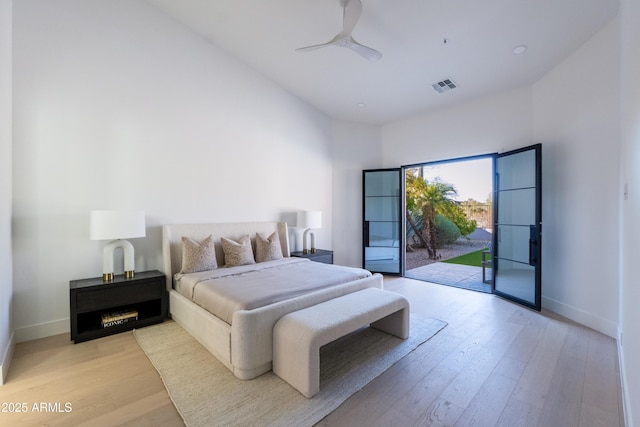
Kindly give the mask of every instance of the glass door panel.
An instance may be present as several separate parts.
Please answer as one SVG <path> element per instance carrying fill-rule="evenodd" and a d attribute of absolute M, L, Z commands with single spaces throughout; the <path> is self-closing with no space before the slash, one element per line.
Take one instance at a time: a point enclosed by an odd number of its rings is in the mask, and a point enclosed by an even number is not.
<path fill-rule="evenodd" d="M 502 209 L 499 210 L 498 222 L 502 224 L 515 224 L 516 222 L 524 224 L 531 224 L 535 223 L 535 194 L 536 196 L 535 188 L 523 189 L 516 190 L 505 190 L 500 195 L 500 201 Z"/>
<path fill-rule="evenodd" d="M 499 258 L 510 260 L 520 263 L 529 264 L 529 258 L 530 254 L 528 242 L 530 235 L 530 231 L 527 227 L 507 225 L 498 225 Z"/>
<path fill-rule="evenodd" d="M 397 229 L 397 224 L 395 221 L 386 222 L 380 221 L 382 222 L 369 222 L 369 246 L 374 247 L 379 247 L 388 246 L 388 243 L 391 242 L 391 247 L 399 247 L 399 232 Z"/>
<path fill-rule="evenodd" d="M 363 241 L 364 245 L 363 256 L 363 267 L 372 272 L 401 275 L 402 269 L 401 251 L 402 225 L 401 217 L 402 207 L 402 194 L 401 169 L 363 170 L 363 220 Z"/>
<path fill-rule="evenodd" d="M 494 293 L 540 311 L 541 305 L 541 246 L 540 242 L 541 220 L 541 144 L 498 155 L 496 159 L 495 172 L 495 212 L 494 256 L 493 260 L 494 276 Z"/>

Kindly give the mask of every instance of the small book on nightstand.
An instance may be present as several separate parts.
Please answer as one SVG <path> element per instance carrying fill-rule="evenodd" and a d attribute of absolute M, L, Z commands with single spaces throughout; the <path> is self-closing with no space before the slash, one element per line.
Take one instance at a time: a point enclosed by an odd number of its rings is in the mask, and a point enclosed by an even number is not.
<path fill-rule="evenodd" d="M 130 321 L 138 320 L 138 312 L 135 310 L 126 310 L 110 313 L 106 313 L 102 315 L 101 319 L 103 328 L 121 325 L 129 322 Z"/>

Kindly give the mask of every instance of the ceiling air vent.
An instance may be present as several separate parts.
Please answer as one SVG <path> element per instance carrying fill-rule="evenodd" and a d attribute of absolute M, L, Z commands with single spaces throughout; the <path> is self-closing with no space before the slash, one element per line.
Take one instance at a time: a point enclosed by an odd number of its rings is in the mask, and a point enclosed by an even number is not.
<path fill-rule="evenodd" d="M 438 82 L 432 85 L 433 89 L 437 92 L 439 93 L 443 93 L 453 89 L 457 88 L 457 85 L 450 79 L 445 79 L 443 80 Z"/>

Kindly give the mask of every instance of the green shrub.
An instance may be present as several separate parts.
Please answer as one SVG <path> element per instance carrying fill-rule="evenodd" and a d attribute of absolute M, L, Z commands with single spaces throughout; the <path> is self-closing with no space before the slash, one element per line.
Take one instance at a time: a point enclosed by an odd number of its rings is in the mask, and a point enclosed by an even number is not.
<path fill-rule="evenodd" d="M 451 220 L 459 229 L 461 235 L 466 236 L 476 230 L 477 226 L 476 220 L 472 220 L 468 219 L 463 209 L 459 206 L 455 204 L 451 204 L 443 207 L 440 213 L 444 214 L 447 218 Z"/>
<path fill-rule="evenodd" d="M 436 247 L 441 248 L 446 245 L 454 243 L 461 235 L 460 229 L 458 227 L 455 223 L 444 216 L 440 214 L 435 215 L 436 237 Z"/>

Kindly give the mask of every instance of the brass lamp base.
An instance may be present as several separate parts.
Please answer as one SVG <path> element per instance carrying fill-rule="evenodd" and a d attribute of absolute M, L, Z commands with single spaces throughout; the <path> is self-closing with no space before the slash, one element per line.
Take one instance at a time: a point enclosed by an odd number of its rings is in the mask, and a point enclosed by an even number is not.
<path fill-rule="evenodd" d="M 135 272 L 134 253 L 134 249 L 132 244 L 126 240 L 117 239 L 111 242 L 104 247 L 103 252 L 103 282 L 110 282 L 114 280 L 114 265 L 113 256 L 115 249 L 122 248 L 124 255 L 124 275 L 125 279 L 130 279 L 134 278 Z"/>
<path fill-rule="evenodd" d="M 315 236 L 314 232 L 310 229 L 308 229 L 304 231 L 303 236 L 303 254 L 308 254 L 309 252 L 314 253 L 316 252 L 315 243 Z M 309 235 L 311 239 L 311 250 L 307 249 L 307 239 Z"/>
<path fill-rule="evenodd" d="M 102 277 L 104 282 L 110 282 L 114 280 L 114 273 L 103 273 Z M 124 274 L 125 279 L 133 279 L 135 275 L 135 271 L 131 270 L 132 271 L 125 271 Z"/>

